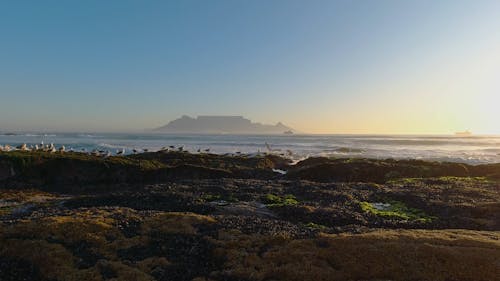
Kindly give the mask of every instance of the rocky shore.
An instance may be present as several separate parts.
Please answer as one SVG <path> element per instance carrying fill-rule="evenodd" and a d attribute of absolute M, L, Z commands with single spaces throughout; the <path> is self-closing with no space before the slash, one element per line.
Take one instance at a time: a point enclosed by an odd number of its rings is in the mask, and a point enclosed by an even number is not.
<path fill-rule="evenodd" d="M 176 152 L 152 152 L 126 156 L 99 157 L 81 153 L 13 152 L 0 152 L 0 280 L 233 280 L 500 280 L 500 164 L 473 165 L 407 160 L 341 159 L 312 158 L 293 164 L 285 158 L 269 155 L 251 157 L 244 155 L 230 156 Z"/>

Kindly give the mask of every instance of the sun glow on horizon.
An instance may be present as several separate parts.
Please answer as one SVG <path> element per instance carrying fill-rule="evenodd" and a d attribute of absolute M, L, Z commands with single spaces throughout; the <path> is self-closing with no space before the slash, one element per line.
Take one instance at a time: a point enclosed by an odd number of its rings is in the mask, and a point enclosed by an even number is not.
<path fill-rule="evenodd" d="M 0 27 L 6 27 L 0 50 L 0 131 L 141 131 L 160 126 L 182 115 L 242 115 L 256 122 L 274 124 L 279 121 L 301 132 L 325 134 L 335 133 L 382 134 L 448 134 L 468 130 L 475 134 L 500 134 L 500 16 L 500 0 L 458 1 L 310 1 L 219 1 L 194 4 L 189 1 L 162 1 L 146 4 L 127 1 L 85 1 L 61 3 L 58 8 L 28 0 L 29 4 L 13 1 L 0 11 Z"/>

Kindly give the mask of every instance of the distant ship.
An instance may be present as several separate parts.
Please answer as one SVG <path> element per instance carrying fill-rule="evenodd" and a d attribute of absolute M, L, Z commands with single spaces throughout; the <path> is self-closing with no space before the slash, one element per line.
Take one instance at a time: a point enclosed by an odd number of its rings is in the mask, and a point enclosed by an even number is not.
<path fill-rule="evenodd" d="M 294 134 L 293 131 L 289 130 L 285 131 L 284 130 L 283 134 L 290 135 Z"/>
<path fill-rule="evenodd" d="M 473 135 L 472 134 L 471 132 L 467 130 L 467 131 L 460 132 L 456 132 L 455 135 L 458 136 L 464 137 L 469 136 Z"/>

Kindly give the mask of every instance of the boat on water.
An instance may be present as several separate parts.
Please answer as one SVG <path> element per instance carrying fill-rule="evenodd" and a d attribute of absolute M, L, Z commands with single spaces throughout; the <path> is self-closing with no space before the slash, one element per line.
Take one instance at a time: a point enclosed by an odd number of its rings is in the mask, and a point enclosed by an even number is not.
<path fill-rule="evenodd" d="M 289 130 L 286 131 L 282 133 L 288 135 L 290 135 L 294 134 L 293 131 Z"/>
<path fill-rule="evenodd" d="M 455 136 L 459 136 L 463 137 L 470 136 L 473 134 L 471 132 L 467 130 L 468 131 L 459 132 L 455 132 Z"/>

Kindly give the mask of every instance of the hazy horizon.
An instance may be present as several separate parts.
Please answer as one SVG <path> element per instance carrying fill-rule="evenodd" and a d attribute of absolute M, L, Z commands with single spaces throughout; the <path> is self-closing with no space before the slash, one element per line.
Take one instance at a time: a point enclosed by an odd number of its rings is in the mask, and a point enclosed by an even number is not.
<path fill-rule="evenodd" d="M 196 133 L 159 132 L 154 130 L 155 128 L 120 130 L 105 129 L 99 130 L 57 130 L 43 129 L 21 130 L 20 129 L 4 130 L 0 129 L 0 135 L 11 134 L 43 134 L 47 135 L 54 134 L 120 134 L 143 135 L 184 135 L 201 135 L 199 136 L 207 135 L 218 136 L 216 135 L 241 136 L 247 135 L 252 136 L 278 136 L 284 134 L 267 133 L 203 133 L 205 132 Z M 451 137 L 456 136 L 456 132 L 434 133 L 356 133 L 345 133 L 341 132 L 331 133 L 320 133 L 299 131 L 293 134 L 295 136 L 402 136 L 409 137 L 413 136 L 424 137 Z M 460 138 L 488 137 L 500 137 L 500 133 L 475 133 L 470 131 L 472 135 Z"/>
<path fill-rule="evenodd" d="M 30 129 L 26 130 L 20 129 L 3 130 L 0 127 L 0 134 L 59 134 L 91 134 L 96 133 L 101 134 L 105 133 L 116 134 L 151 134 L 180 135 L 184 134 L 191 135 L 265 135 L 276 135 L 276 133 L 223 133 L 189 132 L 185 133 L 179 132 L 170 132 L 158 131 L 157 129 L 166 125 L 171 122 L 165 122 L 163 126 L 151 128 L 140 128 L 125 130 L 101 129 L 103 130 L 68 130 L 38 129 Z M 431 133 L 345 133 L 341 132 L 331 133 L 319 133 L 296 130 L 295 128 L 290 128 L 296 131 L 294 135 L 314 135 L 321 136 L 336 135 L 340 136 L 344 135 L 346 136 L 350 135 L 367 136 L 373 135 L 388 136 L 453 136 L 457 132 Z M 472 136 L 484 137 L 491 136 L 500 136 L 500 134 L 474 133 L 467 130 L 472 134 Z M 254 122 L 254 120 L 249 120 L 253 123 L 258 123 L 264 125 L 275 125 L 279 123 L 286 125 L 287 124 L 280 121 L 273 123 L 266 123 Z M 183 115 L 178 117 L 180 118 L 186 116 L 196 119 L 202 116 L 193 116 Z M 225 116 L 216 116 L 219 117 L 233 117 L 237 115 L 227 115 Z M 212 117 L 217 115 L 206 115 Z M 240 116 L 244 118 L 246 116 Z"/>
<path fill-rule="evenodd" d="M 22 1 L 0 3 L 0 36 L 0 132 L 137 132 L 162 126 L 183 115 L 238 115 L 263 124 L 283 123 L 301 132 L 312 134 L 443 135 L 469 130 L 475 135 L 499 135 L 500 105 L 500 1 L 444 1 L 288 1 L 282 0 L 260 1 L 95 1 Z"/>

